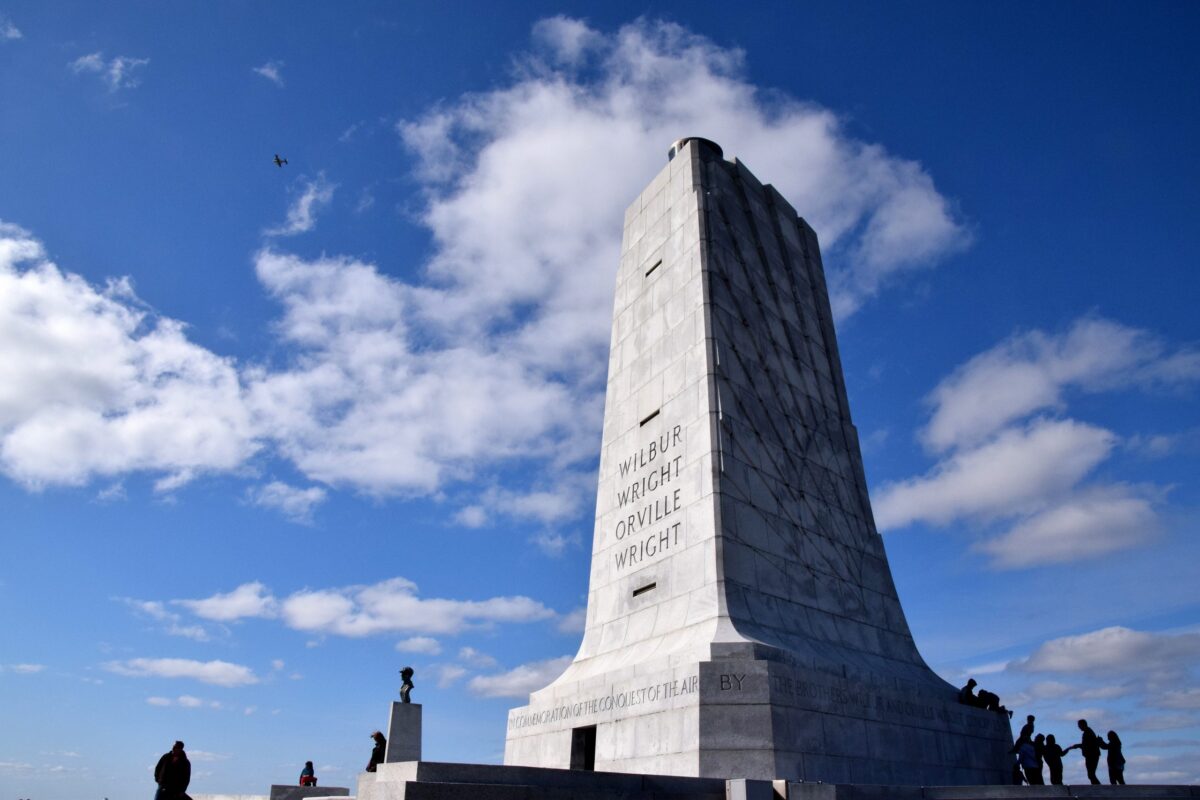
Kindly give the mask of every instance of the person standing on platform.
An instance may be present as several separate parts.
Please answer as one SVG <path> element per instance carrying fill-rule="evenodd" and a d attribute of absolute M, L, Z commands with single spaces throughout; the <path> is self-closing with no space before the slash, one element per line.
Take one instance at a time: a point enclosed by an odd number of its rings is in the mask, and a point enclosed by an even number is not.
<path fill-rule="evenodd" d="M 1021 742 L 1017 753 L 1020 765 L 1026 782 L 1030 785 L 1044 785 L 1044 780 L 1041 773 L 1041 766 L 1037 756 L 1034 743 L 1028 739 Z"/>
<path fill-rule="evenodd" d="M 184 743 L 176 740 L 171 750 L 160 758 L 155 768 L 154 777 L 158 787 L 154 800 L 176 800 L 185 794 L 190 782 L 190 763 L 184 750 Z"/>
<path fill-rule="evenodd" d="M 316 786 L 317 784 L 314 767 L 312 761 L 306 761 L 299 778 L 299 786 Z"/>
<path fill-rule="evenodd" d="M 1078 720 L 1078 726 L 1082 733 L 1081 742 L 1070 746 L 1064 752 L 1079 748 L 1084 758 L 1087 775 L 1091 784 L 1097 785 L 1101 783 L 1096 774 L 1096 770 L 1099 760 L 1101 748 L 1100 739 L 1088 725 L 1085 719 Z"/>
<path fill-rule="evenodd" d="M 1049 770 L 1051 785 L 1062 785 L 1063 765 L 1062 758 L 1065 751 L 1056 742 L 1055 737 L 1051 734 L 1045 738 L 1042 753 L 1044 761 Z"/>
<path fill-rule="evenodd" d="M 379 764 L 384 763 L 386 752 L 386 739 L 382 733 L 378 730 L 370 734 L 375 743 L 366 770 L 368 772 L 376 772 Z"/>
<path fill-rule="evenodd" d="M 1109 730 L 1108 735 L 1108 740 L 1106 744 L 1102 739 L 1098 741 L 1099 747 L 1108 751 L 1107 756 L 1107 762 L 1110 784 L 1115 785 L 1125 785 L 1123 774 L 1125 762 L 1122 751 L 1122 743 L 1115 731 Z"/>

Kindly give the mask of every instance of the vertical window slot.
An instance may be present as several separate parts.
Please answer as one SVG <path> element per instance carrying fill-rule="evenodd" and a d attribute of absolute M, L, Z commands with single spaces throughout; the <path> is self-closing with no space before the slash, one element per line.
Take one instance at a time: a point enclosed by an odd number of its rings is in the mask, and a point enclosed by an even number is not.
<path fill-rule="evenodd" d="M 661 409 L 657 409 L 651 413 L 639 422 L 639 427 L 643 427 L 652 420 L 660 414 Z"/>
<path fill-rule="evenodd" d="M 657 269 L 662 263 L 662 259 L 659 259 L 646 271 L 645 276 L 647 277 Z"/>
<path fill-rule="evenodd" d="M 634 590 L 632 593 L 632 597 L 637 597 L 655 589 L 657 584 L 654 582 Z"/>

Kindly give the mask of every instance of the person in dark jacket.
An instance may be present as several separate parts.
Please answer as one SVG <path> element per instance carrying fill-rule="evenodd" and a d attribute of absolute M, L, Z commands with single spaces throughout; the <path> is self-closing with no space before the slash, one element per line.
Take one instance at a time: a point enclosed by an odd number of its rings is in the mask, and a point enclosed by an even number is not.
<path fill-rule="evenodd" d="M 386 751 L 386 739 L 382 733 L 377 730 L 371 734 L 371 738 L 376 742 L 371 754 L 370 760 L 366 768 L 366 772 L 376 772 L 378 765 L 384 762 Z"/>
<path fill-rule="evenodd" d="M 1078 726 L 1082 733 L 1081 742 L 1070 746 L 1064 752 L 1079 748 L 1084 758 L 1087 775 L 1092 785 L 1099 785 L 1100 781 L 1096 775 L 1096 768 L 1098 764 L 1101 748 L 1100 739 L 1087 724 L 1086 720 L 1082 719 L 1078 721 Z"/>
<path fill-rule="evenodd" d="M 312 761 L 306 761 L 299 778 L 299 785 L 304 786 L 316 786 L 317 784 L 314 767 Z"/>
<path fill-rule="evenodd" d="M 159 759 L 154 772 L 155 781 L 158 786 L 154 800 L 176 800 L 184 795 L 190 783 L 190 763 L 184 751 L 184 742 L 176 741 L 171 750 Z"/>
<path fill-rule="evenodd" d="M 1041 771 L 1041 763 L 1037 756 L 1034 742 L 1025 739 L 1020 745 L 1017 753 L 1020 765 L 1026 781 L 1029 785 L 1043 785 L 1044 781 Z"/>
<path fill-rule="evenodd" d="M 1052 734 L 1046 737 L 1042 750 L 1042 755 L 1050 774 L 1050 784 L 1055 785 L 1062 785 L 1063 765 L 1062 758 L 1065 753 Z"/>
<path fill-rule="evenodd" d="M 1100 748 L 1107 750 L 1107 762 L 1110 784 L 1115 785 L 1125 785 L 1123 774 L 1125 762 L 1122 751 L 1122 744 L 1115 731 L 1109 730 L 1107 743 L 1102 739 L 1098 739 L 1098 744 Z"/>

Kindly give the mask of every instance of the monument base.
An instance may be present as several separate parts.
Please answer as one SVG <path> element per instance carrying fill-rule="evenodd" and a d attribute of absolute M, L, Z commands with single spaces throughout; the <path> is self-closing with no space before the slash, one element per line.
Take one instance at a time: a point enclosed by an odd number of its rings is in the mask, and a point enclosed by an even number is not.
<path fill-rule="evenodd" d="M 1180 786 L 906 786 L 827 784 L 777 780 L 728 780 L 503 766 L 425 762 L 381 764 L 376 773 L 360 773 L 356 800 L 613 800 L 838 800 L 1048 800 L 1060 798 L 1095 798 L 1099 800 L 1194 800 L 1200 796 L 1200 787 Z"/>
<path fill-rule="evenodd" d="M 391 702 L 384 763 L 420 761 L 422 752 L 422 705 L 413 703 Z"/>
<path fill-rule="evenodd" d="M 1003 785 L 1011 782 L 1011 733 L 1008 716 L 959 704 L 952 686 L 921 681 L 895 668 L 889 676 L 873 670 L 826 670 L 783 661 L 726 658 L 630 674 L 610 673 L 555 684 L 532 695 L 530 705 L 510 711 L 505 754 L 506 765 L 568 768 L 699 777 L 889 785 Z"/>

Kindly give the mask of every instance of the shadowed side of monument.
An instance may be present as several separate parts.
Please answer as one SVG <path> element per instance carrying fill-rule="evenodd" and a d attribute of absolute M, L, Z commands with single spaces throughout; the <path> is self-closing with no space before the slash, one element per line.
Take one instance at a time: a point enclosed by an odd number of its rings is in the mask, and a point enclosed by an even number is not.
<path fill-rule="evenodd" d="M 904 785 L 1003 783 L 1008 780 L 1011 737 L 1007 717 L 956 703 L 956 690 L 928 669 L 912 641 L 871 512 L 857 436 L 852 425 L 816 235 L 781 196 L 705 139 L 688 139 L 671 148 L 673 157 L 626 213 L 621 265 L 618 271 L 586 629 L 579 653 L 563 675 L 509 715 L 505 764 L 720 778 L 791 779 Z"/>

